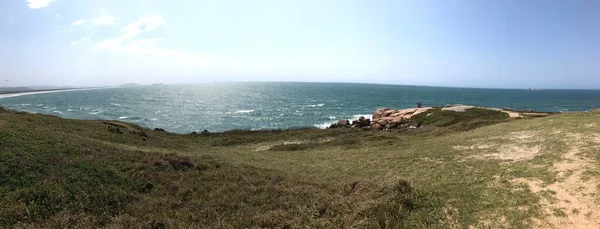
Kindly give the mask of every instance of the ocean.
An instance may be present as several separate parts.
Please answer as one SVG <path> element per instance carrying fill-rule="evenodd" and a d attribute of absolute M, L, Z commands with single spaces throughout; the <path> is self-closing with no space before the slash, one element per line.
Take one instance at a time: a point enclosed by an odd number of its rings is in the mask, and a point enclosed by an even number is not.
<path fill-rule="evenodd" d="M 207 130 L 217 132 L 238 129 L 248 129 L 253 130 L 313 127 L 324 128 L 341 119 L 355 119 L 361 116 L 370 117 L 375 110 L 383 107 L 397 109 L 414 107 L 418 101 L 425 106 L 441 106 L 449 104 L 464 104 L 480 106 L 556 112 L 585 111 L 600 107 L 600 90 L 543 90 L 537 91 L 498 89 L 478 89 L 366 84 L 332 83 L 209 83 L 207 84 L 143 86 L 138 87 L 98 89 L 26 94 L 0 95 L 0 106 L 10 109 L 35 113 L 50 114 L 66 118 L 96 120 L 118 120 L 133 123 L 150 128 L 162 128 L 168 131 L 179 133 Z"/>

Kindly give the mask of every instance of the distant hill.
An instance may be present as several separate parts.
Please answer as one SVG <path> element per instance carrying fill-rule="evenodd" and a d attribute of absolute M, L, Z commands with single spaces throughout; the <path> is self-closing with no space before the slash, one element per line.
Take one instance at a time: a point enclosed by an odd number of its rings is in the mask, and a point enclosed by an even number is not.
<path fill-rule="evenodd" d="M 14 93 L 29 92 L 49 91 L 58 90 L 74 89 L 73 87 L 63 86 L 30 86 L 26 87 L 0 87 L 0 94 Z"/>
<path fill-rule="evenodd" d="M 0 92 L 16 92 L 27 91 L 36 90 L 26 87 L 0 87 Z"/>
<path fill-rule="evenodd" d="M 137 87 L 142 86 L 142 85 L 134 83 L 129 83 L 125 84 L 118 87 Z"/>
<path fill-rule="evenodd" d="M 68 89 L 72 89 L 75 87 L 67 86 L 30 86 L 26 88 L 29 88 L 31 90 L 55 90 Z"/>

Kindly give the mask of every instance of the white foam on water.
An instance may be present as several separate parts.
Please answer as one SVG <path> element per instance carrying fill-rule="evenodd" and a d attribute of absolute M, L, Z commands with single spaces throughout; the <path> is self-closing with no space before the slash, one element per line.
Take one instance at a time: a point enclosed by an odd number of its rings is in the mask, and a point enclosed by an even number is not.
<path fill-rule="evenodd" d="M 101 113 L 104 111 L 92 111 L 94 112 L 89 112 L 89 114 L 96 115 Z"/>
<path fill-rule="evenodd" d="M 18 93 L 4 94 L 0 95 L 0 99 L 5 98 L 23 96 L 28 95 L 41 94 L 54 93 L 72 91 L 93 90 L 98 89 L 103 89 L 101 88 L 85 88 L 83 89 L 73 89 L 55 90 L 45 91 L 27 92 Z"/>
<path fill-rule="evenodd" d="M 234 113 L 251 113 L 255 111 L 256 110 L 239 110 Z"/>
<path fill-rule="evenodd" d="M 314 124 L 314 126 L 320 129 L 326 129 L 331 126 L 331 125 L 336 123 L 340 120 L 348 119 L 348 120 L 352 122 L 353 121 L 358 120 L 361 116 L 367 119 L 373 120 L 372 119 L 373 115 L 361 114 L 357 114 L 359 115 L 352 115 L 352 117 L 351 118 L 339 117 L 333 116 L 329 116 L 328 119 L 333 121 L 331 121 L 327 122 L 318 124 Z"/>
<path fill-rule="evenodd" d="M 122 116 L 118 118 L 120 119 L 119 120 L 130 118 L 127 116 Z"/>
<path fill-rule="evenodd" d="M 318 124 L 313 125 L 317 128 L 321 129 L 325 129 L 329 128 L 332 124 L 334 124 L 338 122 L 336 121 L 332 122 L 329 122 Z"/>
<path fill-rule="evenodd" d="M 316 104 L 312 105 L 308 105 L 307 107 L 315 108 L 316 107 L 322 107 L 326 105 L 324 104 Z"/>
<path fill-rule="evenodd" d="M 55 111 L 57 110 L 53 111 L 52 112 L 60 114 L 63 114 L 63 112 L 59 111 Z"/>

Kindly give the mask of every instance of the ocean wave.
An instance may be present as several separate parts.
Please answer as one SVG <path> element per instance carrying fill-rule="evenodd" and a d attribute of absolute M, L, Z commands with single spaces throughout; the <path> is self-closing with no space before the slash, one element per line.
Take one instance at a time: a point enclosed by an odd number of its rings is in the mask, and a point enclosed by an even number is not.
<path fill-rule="evenodd" d="M 316 104 L 312 105 L 307 105 L 307 107 L 313 108 L 318 107 L 322 107 L 326 105 L 324 104 Z"/>
<path fill-rule="evenodd" d="M 63 114 L 63 112 L 54 110 L 55 111 L 51 111 L 54 113 Z"/>
<path fill-rule="evenodd" d="M 127 116 L 122 116 L 118 118 L 119 120 L 131 118 Z"/>
<path fill-rule="evenodd" d="M 353 115 L 351 121 L 356 120 L 358 120 L 361 116 L 367 119 L 373 120 L 373 115 L 370 115 L 361 114 L 357 115 Z"/>
<path fill-rule="evenodd" d="M 333 122 L 327 122 L 319 124 L 315 124 L 314 127 L 321 129 L 326 129 L 328 128 L 333 124 L 337 123 L 337 121 Z"/>
<path fill-rule="evenodd" d="M 234 113 L 251 113 L 255 111 L 256 110 L 239 110 Z"/>
<path fill-rule="evenodd" d="M 340 120 L 348 119 L 349 121 L 353 121 L 357 120 L 361 117 L 372 120 L 373 115 L 361 114 L 357 114 L 359 115 L 352 115 L 352 117 L 351 118 L 339 117 L 333 116 L 329 116 L 328 119 L 333 121 L 331 121 L 318 124 L 314 124 L 314 126 L 320 129 L 326 129 L 331 126 L 331 125 L 336 123 Z"/>
<path fill-rule="evenodd" d="M 111 106 L 116 106 L 121 107 L 121 104 L 115 103 L 110 103 Z"/>
<path fill-rule="evenodd" d="M 102 110 L 100 111 L 94 111 L 88 113 L 92 115 L 97 115 L 103 112 Z"/>

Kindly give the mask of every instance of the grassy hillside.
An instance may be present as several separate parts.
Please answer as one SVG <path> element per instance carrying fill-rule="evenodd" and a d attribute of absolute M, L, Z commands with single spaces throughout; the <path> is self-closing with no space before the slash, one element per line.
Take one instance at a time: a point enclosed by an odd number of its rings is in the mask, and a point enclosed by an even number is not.
<path fill-rule="evenodd" d="M 597 178 L 600 153 L 600 112 L 564 114 L 535 119 L 521 119 L 509 121 L 507 117 L 482 113 L 478 116 L 469 116 L 477 113 L 437 113 L 424 121 L 426 127 L 412 130 L 376 131 L 346 128 L 324 130 L 310 129 L 253 132 L 237 131 L 205 135 L 179 135 L 145 129 L 121 122 L 67 120 L 51 116 L 21 113 L 0 109 L 0 227 L 95 227 L 174 228 L 189 227 L 222 228 L 529 228 L 600 227 L 600 215 Z"/>

